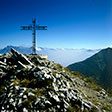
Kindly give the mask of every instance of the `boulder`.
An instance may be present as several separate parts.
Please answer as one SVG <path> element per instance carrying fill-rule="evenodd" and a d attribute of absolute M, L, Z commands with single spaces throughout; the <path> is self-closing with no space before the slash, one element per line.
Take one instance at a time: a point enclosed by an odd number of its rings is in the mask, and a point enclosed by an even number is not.
<path fill-rule="evenodd" d="M 26 56 L 22 54 L 15 50 L 16 49 L 11 48 L 11 51 L 15 59 L 16 60 L 17 60 L 26 65 L 30 65 L 33 66 L 35 65 L 31 62 L 29 60 Z"/>

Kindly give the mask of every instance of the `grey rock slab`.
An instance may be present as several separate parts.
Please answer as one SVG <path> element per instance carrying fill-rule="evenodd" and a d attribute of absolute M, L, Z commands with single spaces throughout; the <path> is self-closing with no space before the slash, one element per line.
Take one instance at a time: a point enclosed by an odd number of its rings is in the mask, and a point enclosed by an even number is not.
<path fill-rule="evenodd" d="M 60 100 L 58 96 L 57 95 L 53 95 L 52 97 L 56 102 L 60 102 Z"/>
<path fill-rule="evenodd" d="M 15 50 L 16 49 L 11 48 L 11 51 L 14 56 L 17 60 L 22 61 L 23 64 L 31 64 L 29 65 L 33 66 L 35 65 L 31 62 L 29 60 L 26 56 L 22 54 Z"/>
<path fill-rule="evenodd" d="M 23 108 L 23 112 L 27 112 L 29 111 L 25 108 Z"/>
<path fill-rule="evenodd" d="M 35 94 L 31 92 L 30 93 L 29 91 L 28 96 L 35 96 Z"/>
<path fill-rule="evenodd" d="M 66 110 L 69 106 L 69 105 L 64 99 L 63 103 L 64 101 L 64 108 L 66 108 Z"/>
<path fill-rule="evenodd" d="M 53 86 L 55 91 L 59 91 L 59 90 L 56 84 L 54 83 L 52 83 Z"/>
<path fill-rule="evenodd" d="M 0 65 L 2 65 L 6 66 L 6 63 L 5 63 L 1 61 L 0 60 Z"/>
<path fill-rule="evenodd" d="M 47 101 L 44 102 L 46 107 L 48 107 L 52 106 L 52 103 L 51 102 L 47 100 Z"/>
<path fill-rule="evenodd" d="M 34 104 L 36 105 L 42 100 L 40 98 L 37 98 Z"/>

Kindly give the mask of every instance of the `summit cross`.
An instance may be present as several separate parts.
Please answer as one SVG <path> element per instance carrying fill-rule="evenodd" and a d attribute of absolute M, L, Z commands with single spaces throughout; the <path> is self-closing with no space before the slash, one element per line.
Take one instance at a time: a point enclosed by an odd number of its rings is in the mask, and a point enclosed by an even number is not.
<path fill-rule="evenodd" d="M 32 19 L 32 24 L 28 26 L 21 26 L 21 30 L 32 30 L 33 41 L 32 42 L 33 46 L 32 44 L 32 54 L 36 54 L 36 30 L 47 30 L 47 26 L 42 26 L 36 25 L 36 19 Z"/>

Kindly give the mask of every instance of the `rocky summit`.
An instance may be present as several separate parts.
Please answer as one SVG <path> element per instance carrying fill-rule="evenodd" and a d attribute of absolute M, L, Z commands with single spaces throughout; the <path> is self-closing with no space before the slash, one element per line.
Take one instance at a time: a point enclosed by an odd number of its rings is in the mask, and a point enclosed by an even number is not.
<path fill-rule="evenodd" d="M 95 84 L 95 82 L 88 78 L 84 78 L 80 73 L 76 72 L 69 71 L 68 69 L 47 59 L 47 56 L 37 55 L 24 55 L 13 49 L 11 49 L 11 52 L 1 55 L 0 56 L 0 112 L 112 112 L 112 97 L 103 89 L 99 86 Z"/>

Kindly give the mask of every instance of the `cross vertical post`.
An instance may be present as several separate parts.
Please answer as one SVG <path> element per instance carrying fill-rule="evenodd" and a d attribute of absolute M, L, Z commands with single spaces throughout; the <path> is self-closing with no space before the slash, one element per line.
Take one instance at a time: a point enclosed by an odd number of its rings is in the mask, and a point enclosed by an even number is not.
<path fill-rule="evenodd" d="M 32 54 L 36 54 L 36 19 L 34 19 L 33 21 L 32 19 L 33 28 L 32 33 L 33 37 L 33 41 L 32 42 L 33 45 L 32 48 L 33 46 L 32 50 Z"/>
<path fill-rule="evenodd" d="M 36 18 L 34 19 L 32 19 L 32 24 L 28 26 L 21 26 L 21 30 L 32 30 L 32 34 L 33 38 L 32 43 L 32 54 L 36 54 L 36 30 L 48 30 L 46 28 L 48 27 L 46 26 L 42 26 L 36 25 Z"/>

